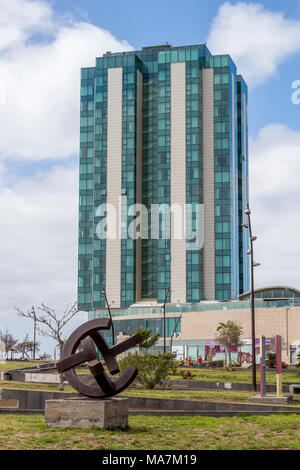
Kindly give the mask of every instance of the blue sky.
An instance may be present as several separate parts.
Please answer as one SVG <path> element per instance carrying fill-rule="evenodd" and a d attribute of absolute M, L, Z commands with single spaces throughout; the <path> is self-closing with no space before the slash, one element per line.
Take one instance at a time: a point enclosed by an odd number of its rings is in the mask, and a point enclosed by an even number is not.
<path fill-rule="evenodd" d="M 53 3 L 53 8 L 61 13 L 69 11 L 79 20 L 86 19 L 110 31 L 119 39 L 126 39 L 136 50 L 148 45 L 163 44 L 167 41 L 174 46 L 202 43 L 206 41 L 211 27 L 211 23 L 223 1 L 217 0 L 206 2 L 199 0 L 189 0 L 184 3 L 180 0 L 168 1 L 154 0 L 150 2 L 131 0 L 127 2 L 116 0 L 109 2 L 101 0 L 72 1 L 60 0 Z M 273 78 L 252 93 L 249 105 L 249 131 L 254 133 L 258 131 L 261 126 L 268 122 L 281 119 L 284 113 L 284 121 L 293 128 L 297 128 L 297 115 L 299 118 L 299 110 L 290 102 L 292 77 L 297 77 L 299 66 L 299 53 L 297 61 L 293 55 L 288 59 Z M 288 18 L 300 21 L 300 0 L 288 0 L 284 2 L 276 0 L 259 1 L 268 10 L 281 12 Z M 238 2 L 230 2 L 234 4 Z"/>
<path fill-rule="evenodd" d="M 211 22 L 220 6 L 226 2 L 219 0 L 214 0 L 210 2 L 201 0 L 188 0 L 184 3 L 180 0 L 153 0 L 149 2 L 138 0 L 129 0 L 125 2 L 121 0 L 114 0 L 110 2 L 103 0 L 61 0 L 52 2 L 54 10 L 63 14 L 69 10 L 77 19 L 86 19 L 110 31 L 120 39 L 125 39 L 137 49 L 147 44 L 167 41 L 174 45 L 193 44 L 205 42 L 209 31 Z M 288 0 L 284 2 L 277 0 L 259 1 L 266 9 L 281 11 L 285 16 L 300 20 L 300 2 L 296 0 Z M 235 4 L 239 2 L 229 2 Z"/>
<path fill-rule="evenodd" d="M 0 238 L 0 330 L 7 328 L 20 337 L 31 331 L 27 320 L 16 320 L 14 306 L 25 309 L 43 302 L 60 310 L 76 298 L 76 268 L 79 126 L 79 67 L 93 65 L 96 57 L 109 50 L 116 51 L 141 48 L 145 46 L 169 43 L 175 45 L 206 43 L 213 54 L 230 53 L 249 86 L 250 188 L 250 202 L 253 212 L 253 226 L 257 235 L 256 256 L 261 263 L 255 274 L 257 285 L 284 284 L 300 288 L 298 235 L 299 231 L 300 105 L 292 103 L 292 83 L 300 78 L 300 0 L 247 2 L 157 0 L 146 1 L 62 0 L 0 0 Z M 53 343 L 43 340 L 43 349 L 53 353 Z M 77 324 L 87 319 L 84 314 L 79 314 Z M 66 334 L 77 325 L 75 319 Z"/>
<path fill-rule="evenodd" d="M 202 43 L 206 41 L 213 21 L 219 9 L 225 2 L 218 0 L 207 2 L 192 0 L 188 0 L 183 8 L 183 1 L 176 0 L 171 2 L 154 0 L 150 4 L 146 2 L 131 0 L 127 2 L 116 0 L 112 2 L 91 0 L 79 1 L 63 0 L 53 1 L 49 2 L 53 9 L 53 13 L 59 16 L 70 15 L 74 21 L 88 22 L 110 31 L 119 40 L 125 40 L 135 49 L 139 49 L 146 45 L 164 44 L 167 40 L 171 45 L 182 45 Z M 271 78 L 251 91 L 249 103 L 249 130 L 250 136 L 254 136 L 261 127 L 271 122 L 282 122 L 296 131 L 299 127 L 299 108 L 291 103 L 291 84 L 298 76 L 300 51 L 298 54 L 288 54 L 283 64 Z M 280 12 L 288 19 L 300 21 L 300 0 L 289 0 L 284 3 L 270 0 L 258 2 L 271 12 Z M 13 172 L 20 174 L 33 174 L 37 166 L 25 161 L 22 165 L 14 165 Z M 31 36 L 31 42 L 47 41 L 46 36 L 37 34 Z M 55 163 L 52 159 L 42 164 L 51 166 Z M 239 2 L 229 2 L 233 5 Z"/>

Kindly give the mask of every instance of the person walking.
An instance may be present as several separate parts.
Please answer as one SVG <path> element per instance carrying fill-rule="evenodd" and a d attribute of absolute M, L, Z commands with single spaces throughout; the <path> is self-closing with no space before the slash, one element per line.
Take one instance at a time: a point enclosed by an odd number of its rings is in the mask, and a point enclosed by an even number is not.
<path fill-rule="evenodd" d="M 199 356 L 197 362 L 199 368 L 200 366 L 200 365 L 202 362 L 202 358 L 203 357 Z"/>

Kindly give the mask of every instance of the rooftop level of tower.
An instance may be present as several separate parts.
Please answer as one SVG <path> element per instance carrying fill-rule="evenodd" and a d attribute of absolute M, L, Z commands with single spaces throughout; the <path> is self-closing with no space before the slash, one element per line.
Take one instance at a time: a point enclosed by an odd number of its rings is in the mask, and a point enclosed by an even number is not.
<path fill-rule="evenodd" d="M 149 46 L 142 47 L 142 50 L 154 49 L 161 48 L 159 49 L 164 48 L 169 48 L 173 47 L 171 45 L 167 43 L 168 44 L 163 45 Z"/>
<path fill-rule="evenodd" d="M 108 52 L 104 53 L 102 57 L 112 56 L 116 56 L 140 53 L 146 53 L 157 52 L 160 50 L 179 50 L 186 49 L 197 48 L 201 50 L 203 55 L 211 55 L 210 51 L 209 50 L 206 45 L 207 44 L 200 44 L 181 46 L 173 46 L 167 43 L 163 45 L 144 46 L 142 49 L 138 50 L 118 52 L 106 51 Z"/>

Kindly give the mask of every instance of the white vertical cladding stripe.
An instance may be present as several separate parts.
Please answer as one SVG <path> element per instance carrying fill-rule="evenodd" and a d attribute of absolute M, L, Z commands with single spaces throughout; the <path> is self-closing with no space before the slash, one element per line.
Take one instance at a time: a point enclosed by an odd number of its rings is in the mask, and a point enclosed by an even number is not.
<path fill-rule="evenodd" d="M 245 209 L 248 202 L 248 159 L 247 136 L 247 105 L 246 94 L 247 93 L 243 92 L 242 101 L 243 111 L 242 115 L 243 123 L 243 174 L 243 209 Z M 245 276 L 244 291 L 245 292 L 249 291 L 249 273 L 249 257 L 246 253 L 249 246 L 247 230 L 243 230 L 244 241 L 243 245 L 244 249 L 243 257 L 244 255 L 244 272 Z"/>
<path fill-rule="evenodd" d="M 142 204 L 142 87 L 143 77 L 141 72 L 137 69 L 137 87 L 136 94 L 137 92 L 136 127 L 136 202 Z M 140 237 L 136 241 L 136 301 L 139 301 L 141 298 L 141 289 L 142 267 L 142 241 Z M 140 234 L 141 232 L 141 226 L 140 228 Z"/>
<path fill-rule="evenodd" d="M 186 302 L 186 248 L 185 227 L 186 179 L 186 66 L 185 62 L 178 62 L 176 63 L 171 63 L 171 207 L 179 207 L 179 213 L 181 209 L 181 220 L 175 219 L 173 210 L 171 212 L 171 302 Z"/>
<path fill-rule="evenodd" d="M 116 220 L 107 216 L 107 233 L 111 227 L 113 233 L 113 228 L 110 224 L 115 224 L 115 237 L 107 237 L 106 242 L 106 290 L 109 301 L 114 309 L 121 306 L 121 252 L 120 225 L 120 205 L 122 178 L 122 94 L 123 68 L 108 68 L 107 122 L 107 201 L 108 209 L 111 205 L 115 210 Z"/>
<path fill-rule="evenodd" d="M 232 189 L 231 187 L 232 195 L 232 233 L 233 247 L 232 260 L 233 260 L 231 296 L 232 300 L 237 298 L 237 287 L 238 265 L 238 255 L 237 232 L 237 209 L 238 211 L 237 202 L 237 164 L 236 157 L 237 159 L 236 150 L 236 83 L 236 76 L 232 71 L 231 76 L 231 96 L 232 100 L 231 105 L 231 112 L 232 120 L 231 124 L 232 132 L 232 162 L 231 169 L 232 173 L 231 178 Z"/>
<path fill-rule="evenodd" d="M 204 295 L 207 300 L 215 300 L 215 226 L 214 219 L 215 215 L 214 186 L 214 72 L 212 68 L 210 69 L 203 69 L 203 159 L 203 191 L 204 213 Z"/>

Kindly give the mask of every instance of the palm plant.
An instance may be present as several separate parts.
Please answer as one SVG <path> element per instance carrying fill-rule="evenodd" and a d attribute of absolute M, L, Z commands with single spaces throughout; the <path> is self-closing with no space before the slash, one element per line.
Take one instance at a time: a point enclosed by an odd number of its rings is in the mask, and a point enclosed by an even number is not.
<path fill-rule="evenodd" d="M 240 343 L 240 338 L 243 332 L 242 326 L 230 320 L 225 323 L 224 322 L 220 322 L 217 328 L 218 333 L 216 338 L 219 343 L 224 346 L 225 352 L 225 367 L 229 363 L 231 363 L 231 347 L 237 347 Z"/>

